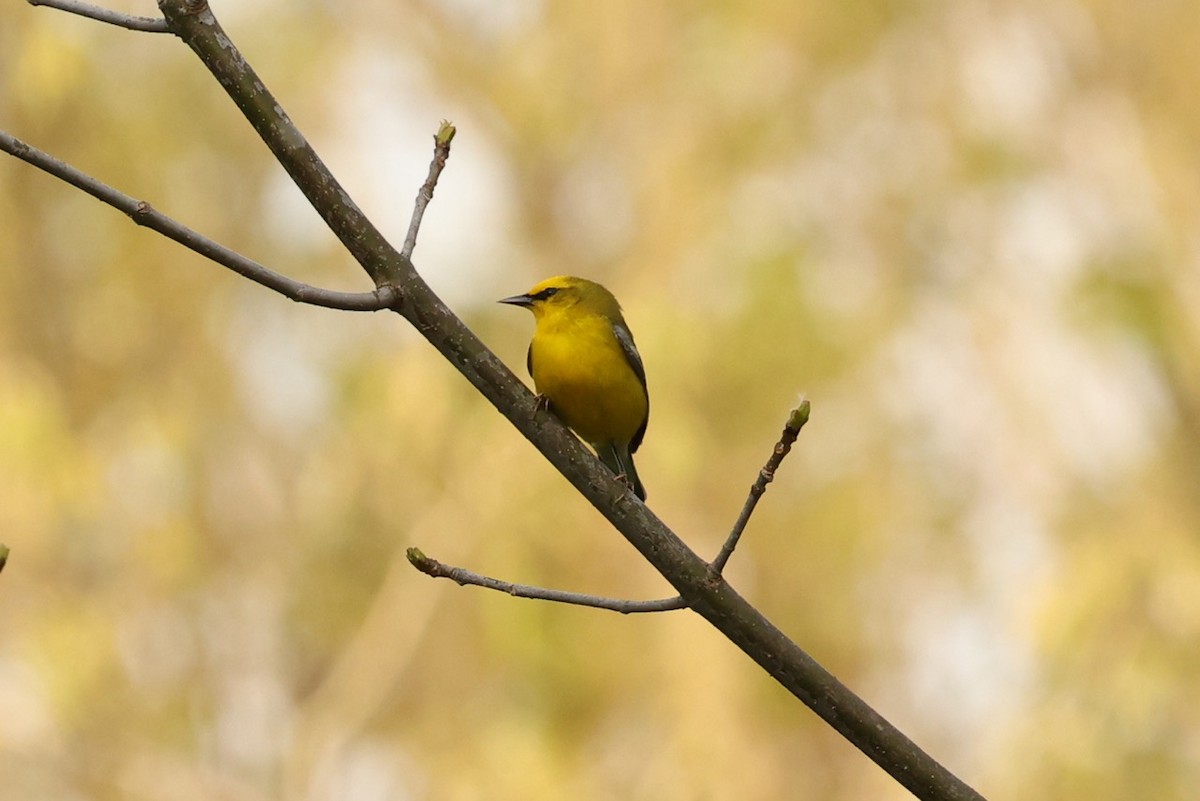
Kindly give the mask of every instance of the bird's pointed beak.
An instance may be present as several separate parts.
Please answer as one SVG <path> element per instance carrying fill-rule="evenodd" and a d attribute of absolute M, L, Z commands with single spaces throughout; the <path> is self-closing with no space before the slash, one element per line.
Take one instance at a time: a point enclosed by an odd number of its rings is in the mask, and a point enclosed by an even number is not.
<path fill-rule="evenodd" d="M 498 301 L 500 303 L 513 305 L 528 308 L 532 306 L 534 300 L 527 294 L 523 294 L 505 298 Z"/>

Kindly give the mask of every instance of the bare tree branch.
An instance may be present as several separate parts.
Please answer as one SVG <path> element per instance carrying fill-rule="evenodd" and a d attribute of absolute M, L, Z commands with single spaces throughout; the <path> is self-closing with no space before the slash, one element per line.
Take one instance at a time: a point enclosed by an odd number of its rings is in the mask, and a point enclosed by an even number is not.
<path fill-rule="evenodd" d="M 186 226 L 155 210 L 147 203 L 129 196 L 52 156 L 17 139 L 4 131 L 0 131 L 0 149 L 78 188 L 126 214 L 137 224 L 154 230 L 207 258 L 236 272 L 297 302 L 349 311 L 377 311 L 387 308 L 396 301 L 396 289 L 386 286 L 371 292 L 355 293 L 340 292 L 314 287 L 274 272 L 260 264 L 207 238 Z"/>
<path fill-rule="evenodd" d="M 737 545 L 750 517 L 783 460 L 789 453 L 801 430 L 808 421 L 810 412 L 810 401 L 802 398 L 797 407 L 791 411 L 780 438 L 767 462 L 760 471 L 758 477 L 752 486 L 743 508 L 725 543 L 711 565 L 712 572 L 716 575 L 720 575 Z"/>
<path fill-rule="evenodd" d="M 428 287 L 405 256 L 392 247 L 349 198 L 220 27 L 205 0 L 157 0 L 172 32 L 186 42 L 220 83 L 335 234 L 378 286 L 394 285 L 401 293 L 391 308 L 401 314 L 519 429 L 676 589 L 689 607 L 705 618 L 779 682 L 917 797 L 933 801 L 983 798 L 915 744 L 811 658 L 739 594 L 643 504 L 631 499 L 625 488 L 555 417 L 538 411 L 533 395 Z"/>
<path fill-rule="evenodd" d="M 406 551 L 409 562 L 421 572 L 436 578 L 449 578 L 461 585 L 471 585 L 499 591 L 518 597 L 543 600 L 615 611 L 625 614 L 659 612 L 686 608 L 686 603 L 681 596 L 663 599 L 643 601 L 616 599 L 513 583 L 478 574 L 463 568 L 446 565 L 427 556 L 417 548 L 410 548 Z"/>
<path fill-rule="evenodd" d="M 165 19 L 126 14 L 77 0 L 27 0 L 31 6 L 45 6 L 131 30 L 143 32 L 164 33 L 171 31 Z"/>
<path fill-rule="evenodd" d="M 440 175 L 445 166 L 449 155 L 451 143 L 456 133 L 456 128 L 447 121 L 443 121 L 435 138 L 435 152 L 430 167 L 427 179 L 418 192 L 408 232 L 401 250 L 401 255 L 410 259 L 415 248 L 416 241 L 426 208 L 431 201 Z"/>

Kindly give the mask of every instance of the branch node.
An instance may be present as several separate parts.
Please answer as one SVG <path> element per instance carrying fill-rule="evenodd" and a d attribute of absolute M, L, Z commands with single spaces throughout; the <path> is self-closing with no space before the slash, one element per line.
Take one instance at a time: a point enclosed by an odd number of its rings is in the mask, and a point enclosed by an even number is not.
<path fill-rule="evenodd" d="M 373 293 L 378 301 L 378 310 L 382 310 L 389 309 L 394 311 L 398 311 L 398 307 L 402 304 L 404 299 L 403 294 L 399 288 L 392 284 L 385 284 L 376 288 Z"/>

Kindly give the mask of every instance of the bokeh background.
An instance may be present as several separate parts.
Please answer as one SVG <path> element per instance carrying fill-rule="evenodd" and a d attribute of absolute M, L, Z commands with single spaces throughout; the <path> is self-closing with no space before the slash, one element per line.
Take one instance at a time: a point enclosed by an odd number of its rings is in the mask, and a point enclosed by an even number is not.
<path fill-rule="evenodd" d="M 653 416 L 638 463 L 654 509 L 701 553 L 714 554 L 799 392 L 813 399 L 813 419 L 759 509 L 729 572 L 736 585 L 809 652 L 942 761 L 991 799 L 1193 799 L 1200 796 L 1200 56 L 1200 13 L 1189 0 L 855 0 L 848 2 L 369 0 L 354 2 L 213 1 L 218 17 L 363 209 L 400 242 L 442 117 L 460 131 L 414 256 L 425 277 L 508 363 L 522 373 L 529 315 L 492 302 L 561 271 L 598 278 L 621 297 L 649 372 Z M 403 561 L 406 547 L 511 580 L 625 597 L 666 595 L 666 585 L 467 383 L 395 315 L 341 313 L 296 305 L 204 261 L 6 155 L 0 158 L 0 537 L 13 551 L 0 583 L 0 787 L 7 801 L 522 799 L 901 799 L 909 796 L 701 621 L 685 612 L 638 617 L 525 601 L 423 577 Z M 282 272 L 326 287 L 370 288 L 191 53 L 182 44 L 4 0 L 0 15 L 0 126 Z M 154 15 L 146 0 L 110 6 Z"/>

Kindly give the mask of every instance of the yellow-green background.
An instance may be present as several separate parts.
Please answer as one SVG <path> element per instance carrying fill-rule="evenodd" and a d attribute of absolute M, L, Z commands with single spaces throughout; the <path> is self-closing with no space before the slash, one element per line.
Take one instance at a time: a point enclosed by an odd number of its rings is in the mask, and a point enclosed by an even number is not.
<path fill-rule="evenodd" d="M 1190 0 L 602 2 L 503 1 L 213 2 L 228 30 L 361 207 L 399 242 L 443 117 L 460 130 L 415 256 L 423 275 L 510 365 L 522 369 L 531 320 L 492 301 L 561 271 L 598 278 L 621 297 L 647 367 L 654 408 L 638 464 L 654 509 L 700 553 L 714 553 L 799 391 L 813 399 L 813 420 L 758 511 L 729 572 L 736 585 L 801 645 L 948 766 L 992 799 L 1193 799 L 1200 795 L 1200 110 L 1200 12 Z M 667 588 L 499 415 L 395 315 L 341 313 L 296 305 L 204 261 L 6 155 L 0 158 L 0 537 L 13 551 L 0 583 L 0 793 L 6 801 L 521 799 L 901 799 L 908 795 L 702 622 L 687 613 L 634 617 L 520 600 L 419 576 L 402 558 L 406 546 L 507 579 L 627 597 L 659 597 Z M 172 37 L 128 32 L 9 0 L 0 9 L 0 126 L 282 272 L 326 287 L 370 288 L 188 49 Z M 153 15 L 149 1 L 113 6 Z"/>

